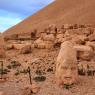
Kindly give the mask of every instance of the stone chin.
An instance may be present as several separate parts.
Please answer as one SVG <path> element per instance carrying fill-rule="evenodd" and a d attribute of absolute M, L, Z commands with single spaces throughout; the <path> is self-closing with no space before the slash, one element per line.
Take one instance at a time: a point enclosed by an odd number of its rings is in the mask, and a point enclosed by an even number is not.
<path fill-rule="evenodd" d="M 63 77 L 62 82 L 63 80 L 63 85 L 66 84 L 71 85 L 76 83 L 77 81 L 78 80 L 74 77 Z"/>

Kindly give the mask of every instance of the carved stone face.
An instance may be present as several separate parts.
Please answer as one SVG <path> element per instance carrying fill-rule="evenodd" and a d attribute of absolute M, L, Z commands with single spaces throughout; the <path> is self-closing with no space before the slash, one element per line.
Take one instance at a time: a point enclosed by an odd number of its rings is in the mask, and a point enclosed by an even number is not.
<path fill-rule="evenodd" d="M 56 73 L 56 78 L 57 82 L 59 85 L 70 84 L 76 83 L 78 78 L 78 73 L 77 69 L 78 71 L 77 66 L 77 53 L 75 49 L 73 48 L 73 44 L 70 42 L 67 41 L 65 42 L 61 45 L 61 48 L 59 54 L 57 58 L 56 65 L 56 71 L 55 75 Z"/>
<path fill-rule="evenodd" d="M 78 77 L 78 73 L 77 69 L 78 71 L 77 66 L 74 62 L 73 65 L 71 62 L 73 61 L 68 61 L 66 62 L 62 63 L 64 64 L 59 64 L 58 71 L 59 75 L 58 73 L 59 77 L 58 75 L 59 79 L 59 81 L 63 84 L 71 84 L 76 83 Z"/>
<path fill-rule="evenodd" d="M 63 71 L 62 79 L 65 85 L 66 84 L 70 84 L 75 83 L 75 82 L 77 79 L 76 80 L 77 76 L 77 67 L 75 65 L 69 66 L 71 65 L 68 66 L 64 65 L 61 67 L 62 73 Z"/>

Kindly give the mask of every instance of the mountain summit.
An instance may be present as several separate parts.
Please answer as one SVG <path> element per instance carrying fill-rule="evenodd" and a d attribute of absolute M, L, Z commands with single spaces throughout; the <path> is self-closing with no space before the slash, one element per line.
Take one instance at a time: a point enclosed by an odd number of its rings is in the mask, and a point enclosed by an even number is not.
<path fill-rule="evenodd" d="M 20 33 L 25 32 L 29 32 L 33 30 L 31 29 L 38 29 L 40 30 L 46 27 L 47 25 L 52 24 L 60 25 L 63 24 L 74 24 L 72 23 L 77 24 L 75 23 L 80 24 L 78 23 L 83 24 L 93 24 L 94 26 L 95 22 L 95 11 L 94 13 L 95 5 L 95 0 L 57 0 L 55 1 L 51 4 L 46 7 L 33 15 L 29 17 L 20 23 L 11 28 L 4 32 L 4 34 Z"/>

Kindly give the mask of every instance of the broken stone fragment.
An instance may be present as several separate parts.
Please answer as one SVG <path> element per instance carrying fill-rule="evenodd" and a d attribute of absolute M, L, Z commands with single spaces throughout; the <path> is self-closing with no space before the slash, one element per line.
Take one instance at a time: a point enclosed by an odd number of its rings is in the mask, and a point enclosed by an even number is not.
<path fill-rule="evenodd" d="M 7 46 L 6 44 L 6 49 L 9 50 L 14 49 L 13 44 L 8 44 Z"/>
<path fill-rule="evenodd" d="M 31 84 L 33 85 L 28 85 L 24 87 L 24 91 L 25 90 L 29 89 L 31 92 L 35 94 L 39 92 L 40 88 L 36 83 Z"/>
<path fill-rule="evenodd" d="M 54 41 L 55 39 L 54 34 L 44 34 L 42 38 L 43 41 Z"/>
<path fill-rule="evenodd" d="M 34 47 L 40 49 L 45 49 L 45 44 L 43 40 L 39 38 L 40 39 L 37 39 L 34 43 Z"/>
<path fill-rule="evenodd" d="M 76 45 L 73 47 L 77 50 L 75 51 L 85 51 L 92 52 L 93 50 L 91 47 L 83 45 Z"/>
<path fill-rule="evenodd" d="M 93 56 L 94 55 L 93 50 L 90 46 L 78 45 L 74 46 L 74 47 L 77 51 L 78 54 L 77 55 L 78 59 L 85 60 L 89 61 Z"/>
<path fill-rule="evenodd" d="M 92 47 L 93 50 L 95 50 L 95 42 L 94 41 L 92 42 L 88 41 L 87 43 L 86 41 L 86 45 Z"/>
<path fill-rule="evenodd" d="M 19 50 L 25 46 L 25 44 L 13 43 L 13 45 L 14 49 Z"/>
<path fill-rule="evenodd" d="M 92 34 L 88 36 L 90 42 L 91 41 L 95 41 L 95 33 Z"/>
<path fill-rule="evenodd" d="M 31 45 L 26 45 L 20 49 L 20 53 L 23 54 L 31 53 Z"/>

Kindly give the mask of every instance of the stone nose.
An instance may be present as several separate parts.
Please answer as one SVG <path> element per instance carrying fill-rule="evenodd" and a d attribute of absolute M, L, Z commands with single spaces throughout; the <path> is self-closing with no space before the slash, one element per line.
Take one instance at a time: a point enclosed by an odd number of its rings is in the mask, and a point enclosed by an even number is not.
<path fill-rule="evenodd" d="M 66 76 L 69 77 L 71 77 L 71 69 L 68 69 L 67 72 Z"/>

